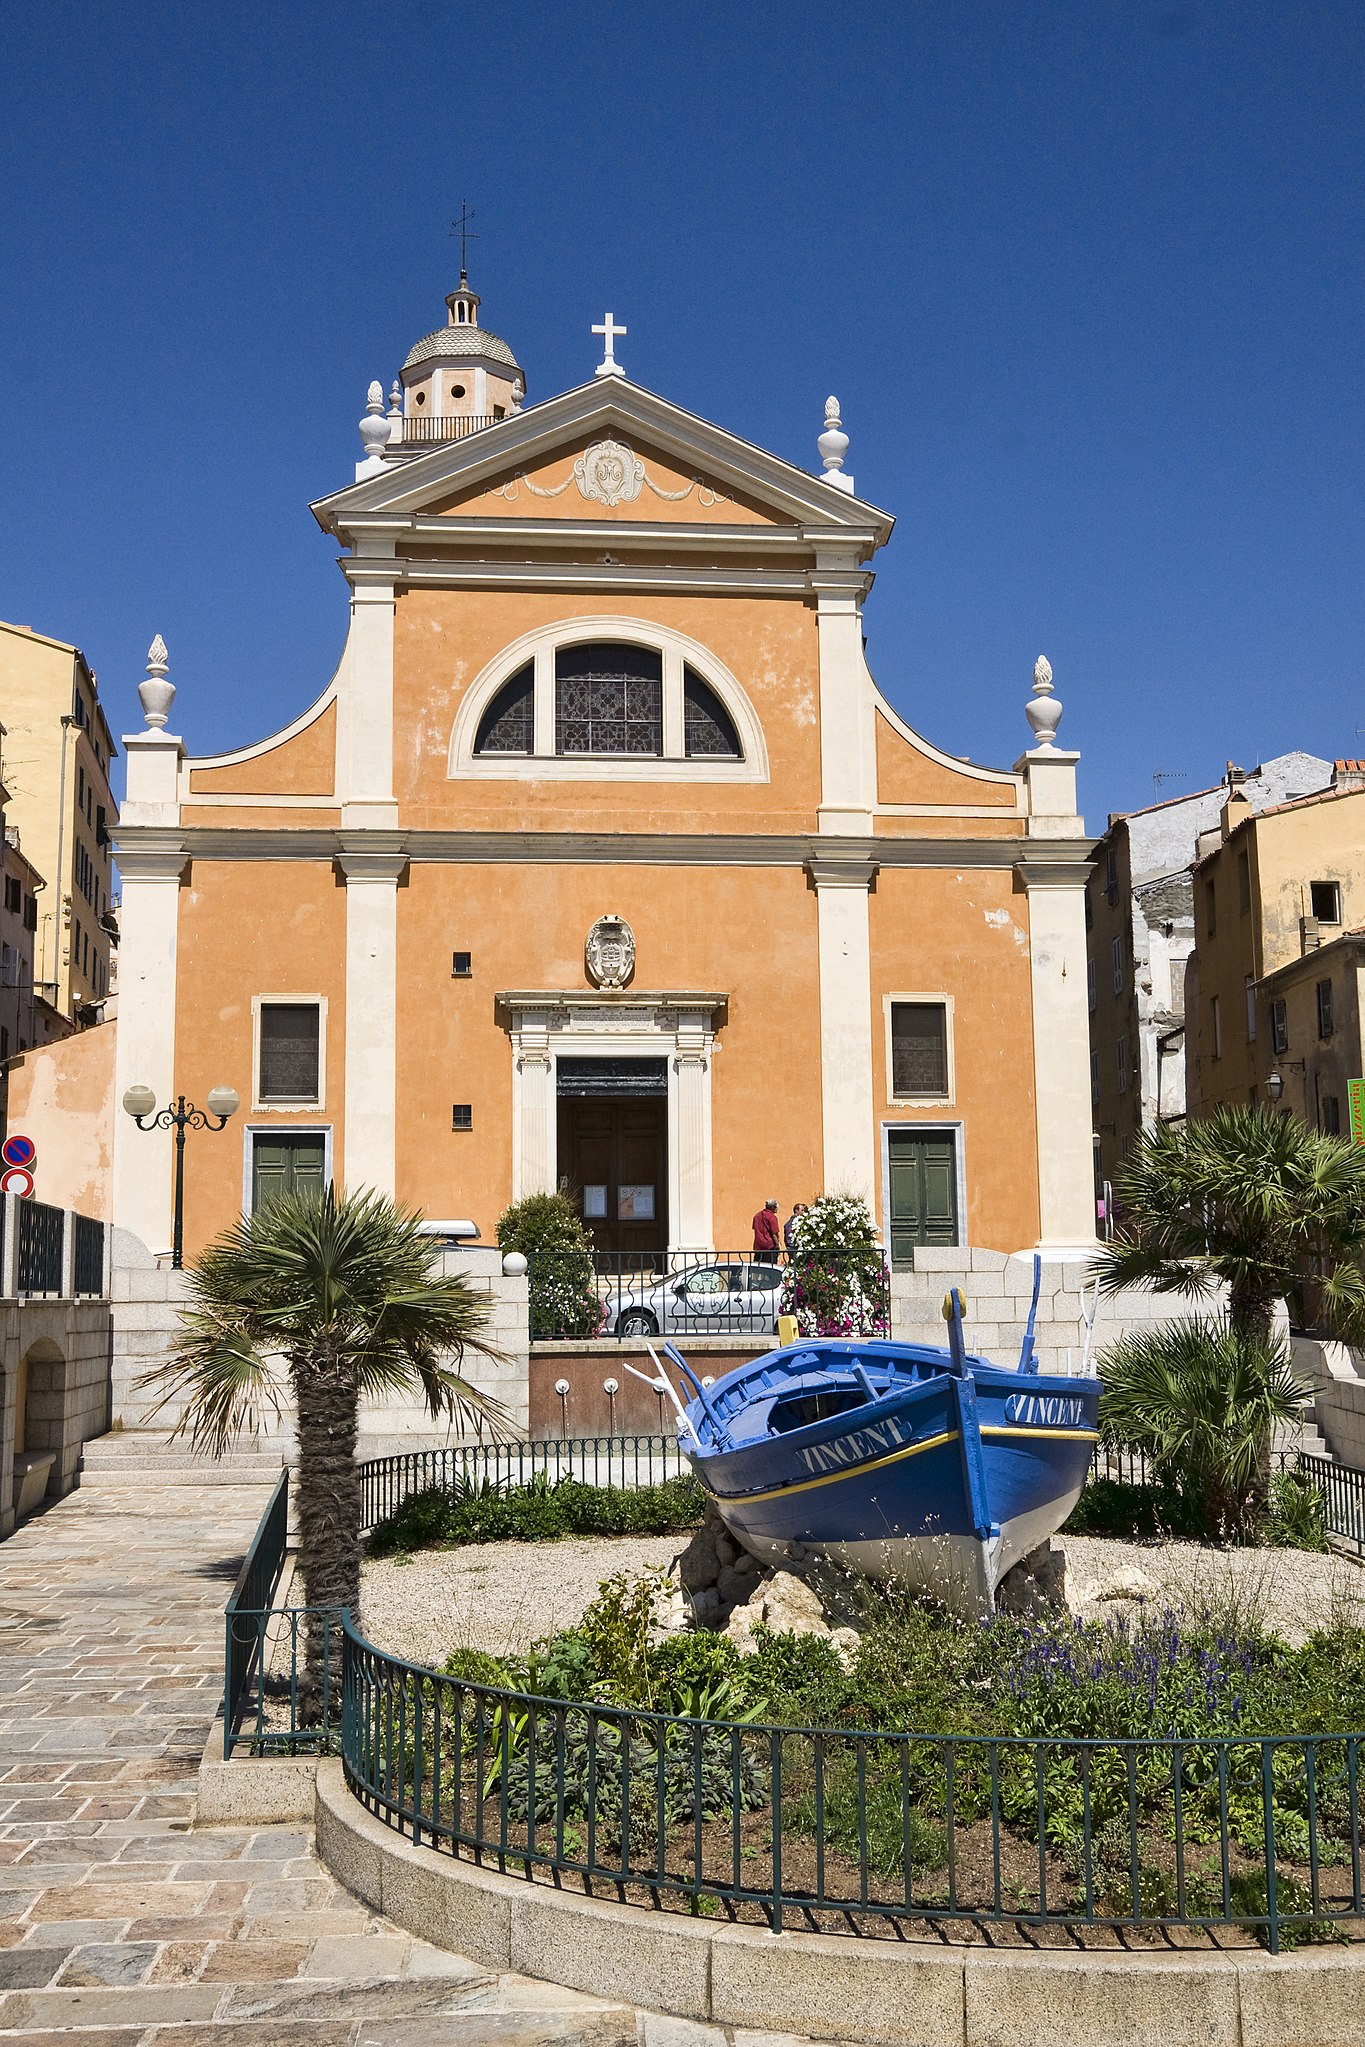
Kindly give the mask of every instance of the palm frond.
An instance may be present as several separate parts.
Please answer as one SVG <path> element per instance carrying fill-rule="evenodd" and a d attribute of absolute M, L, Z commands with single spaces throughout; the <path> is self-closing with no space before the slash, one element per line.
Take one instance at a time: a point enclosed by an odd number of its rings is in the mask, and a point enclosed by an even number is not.
<path fill-rule="evenodd" d="M 220 1456 L 240 1432 L 257 1433 L 267 1410 L 277 1421 L 282 1413 L 276 1362 L 258 1351 L 247 1332 L 202 1310 L 188 1310 L 182 1317 L 183 1334 L 170 1361 L 139 1376 L 137 1386 L 161 1394 L 149 1412 L 154 1416 L 183 1401 L 183 1411 L 171 1429 L 172 1439 L 188 1434 L 194 1449 Z"/>

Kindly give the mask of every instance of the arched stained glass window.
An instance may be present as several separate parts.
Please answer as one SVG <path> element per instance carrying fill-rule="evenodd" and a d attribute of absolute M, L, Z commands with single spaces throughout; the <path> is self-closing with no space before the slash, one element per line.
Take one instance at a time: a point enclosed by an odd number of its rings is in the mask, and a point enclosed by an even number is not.
<path fill-rule="evenodd" d="M 529 755 L 533 752 L 534 734 L 534 666 L 529 661 L 501 686 L 481 719 L 476 737 L 474 750 L 476 754 L 502 754 Z"/>
<path fill-rule="evenodd" d="M 557 755 L 616 755 L 659 756 L 662 751 L 662 657 L 656 650 L 628 643 L 590 642 L 559 648 L 555 654 Z"/>
<path fill-rule="evenodd" d="M 684 731 L 685 753 L 687 757 L 709 756 L 739 759 L 742 751 L 733 721 L 715 692 L 690 666 L 684 666 Z"/>

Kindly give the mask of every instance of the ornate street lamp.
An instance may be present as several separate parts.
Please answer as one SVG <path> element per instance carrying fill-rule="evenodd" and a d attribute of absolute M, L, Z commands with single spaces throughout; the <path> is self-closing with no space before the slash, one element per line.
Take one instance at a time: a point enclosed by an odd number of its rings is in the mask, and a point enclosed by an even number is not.
<path fill-rule="evenodd" d="M 205 1110 L 200 1110 L 182 1096 L 177 1097 L 175 1104 L 157 1112 L 154 1091 L 144 1085 L 133 1085 L 123 1095 L 123 1107 L 140 1129 L 175 1129 L 174 1221 L 173 1226 L 172 1268 L 179 1271 L 183 1264 L 183 1200 L 185 1132 L 187 1128 L 221 1131 L 239 1106 L 239 1095 L 231 1087 L 215 1087 L 208 1095 Z"/>

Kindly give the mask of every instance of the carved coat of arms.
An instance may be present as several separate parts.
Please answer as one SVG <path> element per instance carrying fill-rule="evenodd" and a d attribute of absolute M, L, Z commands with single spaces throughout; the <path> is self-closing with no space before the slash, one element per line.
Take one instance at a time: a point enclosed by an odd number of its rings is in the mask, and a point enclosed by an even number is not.
<path fill-rule="evenodd" d="M 585 948 L 586 971 L 593 984 L 602 989 L 623 989 L 633 977 L 636 951 L 634 935 L 628 922 L 613 913 L 599 917 L 589 932 Z"/>
<path fill-rule="evenodd" d="M 634 500 L 640 496 L 645 474 L 643 462 L 625 445 L 612 440 L 604 440 L 589 447 L 574 463 L 574 474 L 580 493 L 585 500 L 599 501 L 609 507 Z"/>

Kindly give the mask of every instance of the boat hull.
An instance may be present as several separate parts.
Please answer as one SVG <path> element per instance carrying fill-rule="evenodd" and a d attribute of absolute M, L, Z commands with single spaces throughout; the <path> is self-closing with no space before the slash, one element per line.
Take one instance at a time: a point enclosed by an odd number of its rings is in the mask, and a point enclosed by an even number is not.
<path fill-rule="evenodd" d="M 934 1369 L 940 1354 L 916 1353 L 916 1374 L 850 1412 L 780 1436 L 769 1435 L 695 1454 L 692 1463 L 731 1534 L 762 1561 L 819 1576 L 832 1572 L 903 1584 L 969 1614 L 993 1613 L 996 1589 L 1006 1572 L 1062 1525 L 1080 1495 L 1096 1436 L 1099 1389 L 1097 1380 L 1018 1374 L 973 1359 L 969 1374 Z M 882 1367 L 891 1345 L 840 1346 L 839 1363 L 874 1352 Z M 711 1390 L 723 1404 L 727 1381 Z"/>

